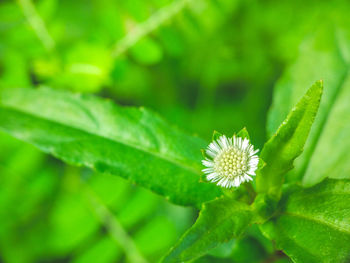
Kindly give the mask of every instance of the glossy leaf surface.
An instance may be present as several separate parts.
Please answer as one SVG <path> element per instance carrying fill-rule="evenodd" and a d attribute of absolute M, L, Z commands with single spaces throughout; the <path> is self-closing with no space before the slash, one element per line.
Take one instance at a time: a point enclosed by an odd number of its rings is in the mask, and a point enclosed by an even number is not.
<path fill-rule="evenodd" d="M 44 88 L 37 90 L 28 89 L 24 90 L 9 90 L 1 93 L 0 124 L 0 129 L 20 139 L 33 144 L 43 151 L 52 154 L 70 164 L 87 166 L 98 171 L 121 176 L 166 197 L 171 201 L 178 204 L 199 206 L 203 201 L 208 201 L 220 195 L 220 189 L 214 185 L 200 182 L 201 166 L 201 156 L 200 149 L 206 145 L 201 139 L 189 136 L 172 127 L 158 116 L 152 112 L 143 108 L 128 108 L 120 107 L 111 102 L 88 96 L 67 93 Z"/>

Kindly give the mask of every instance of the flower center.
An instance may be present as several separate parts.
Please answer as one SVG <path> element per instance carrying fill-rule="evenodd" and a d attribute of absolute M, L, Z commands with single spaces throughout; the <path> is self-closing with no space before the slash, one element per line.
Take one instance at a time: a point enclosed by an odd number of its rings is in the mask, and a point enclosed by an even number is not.
<path fill-rule="evenodd" d="M 229 177 L 233 178 L 237 176 L 243 175 L 244 173 L 248 171 L 248 153 L 237 148 L 233 147 L 230 147 L 226 149 L 221 153 L 214 159 L 214 168 L 217 173 L 221 176 Z"/>

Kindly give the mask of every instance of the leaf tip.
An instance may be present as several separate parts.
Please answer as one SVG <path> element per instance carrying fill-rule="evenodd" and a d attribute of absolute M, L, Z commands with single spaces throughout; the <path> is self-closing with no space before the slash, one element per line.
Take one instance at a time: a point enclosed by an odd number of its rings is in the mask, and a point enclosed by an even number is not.
<path fill-rule="evenodd" d="M 214 129 L 212 137 L 212 141 L 218 140 L 217 139 L 221 136 L 223 135 L 219 132 L 215 130 Z"/>
<path fill-rule="evenodd" d="M 312 93 L 314 92 L 319 94 L 319 96 L 320 98 L 323 93 L 324 85 L 324 81 L 322 79 L 317 81 L 312 86 L 310 89 L 310 94 L 312 91 Z"/>
<path fill-rule="evenodd" d="M 248 138 L 246 139 L 250 140 L 250 137 L 248 131 L 246 127 L 243 127 L 237 134 L 237 136 L 244 138 Z"/>

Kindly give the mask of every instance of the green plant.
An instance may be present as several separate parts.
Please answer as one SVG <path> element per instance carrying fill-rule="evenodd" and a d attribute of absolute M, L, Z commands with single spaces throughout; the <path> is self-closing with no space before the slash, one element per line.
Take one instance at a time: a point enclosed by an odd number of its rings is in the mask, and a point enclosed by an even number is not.
<path fill-rule="evenodd" d="M 124 177 L 165 197 L 170 201 L 182 205 L 199 207 L 201 211 L 196 223 L 184 235 L 170 252 L 163 258 L 162 262 L 181 262 L 191 260 L 206 254 L 209 250 L 234 238 L 240 237 L 251 224 L 258 224 L 261 231 L 289 256 L 297 262 L 346 262 L 349 258 L 350 245 L 349 216 L 349 182 L 345 180 L 336 180 L 328 179 L 313 187 L 305 189 L 295 183 L 284 184 L 286 173 L 293 168 L 293 162 L 302 152 L 320 103 L 323 85 L 320 81 L 312 86 L 291 111 L 275 133 L 265 144 L 260 155 L 260 164 L 257 172 L 255 189 L 232 189 L 223 191 L 220 187 L 207 182 L 201 177 L 200 150 L 204 148 L 205 142 L 196 137 L 189 136 L 172 127 L 153 112 L 142 108 L 124 108 L 103 100 L 87 95 L 80 95 L 43 88 L 36 90 L 8 90 L 1 93 L 0 126 L 2 130 L 22 140 L 32 143 L 40 149 L 70 164 L 89 167 L 99 172 L 112 174 Z M 237 136 L 248 136 L 244 129 Z M 327 246 L 324 251 L 318 249 L 323 246 Z"/>
<path fill-rule="evenodd" d="M 252 263 L 323 262 L 348 263 L 350 259 L 349 151 L 350 145 L 350 84 L 349 80 L 350 58 L 349 4 L 346 0 L 330 1 L 150 0 L 75 0 L 5 0 L 0 3 L 0 263 L 61 262 L 86 263 L 94 262 L 108 263 L 194 262 L 199 263 Z M 218 139 L 231 147 L 229 152 L 226 148 L 215 149 Z M 207 148 L 213 129 L 217 129 L 212 136 L 211 153 Z M 223 152 L 230 155 L 216 159 Z M 145 107 L 126 107 L 118 105 L 132 105 Z"/>

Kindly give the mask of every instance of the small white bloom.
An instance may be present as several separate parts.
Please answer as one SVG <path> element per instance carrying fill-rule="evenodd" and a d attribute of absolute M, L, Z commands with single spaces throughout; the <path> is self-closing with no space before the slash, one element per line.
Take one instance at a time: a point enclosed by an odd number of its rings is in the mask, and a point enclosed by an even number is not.
<path fill-rule="evenodd" d="M 217 139 L 211 142 L 206 150 L 207 157 L 202 162 L 207 168 L 201 170 L 206 174 L 207 180 L 217 183 L 217 185 L 228 188 L 234 187 L 238 187 L 242 182 L 251 181 L 253 176 L 255 176 L 255 172 L 258 166 L 259 158 L 256 154 L 259 150 L 254 150 L 254 146 L 250 144 L 249 139 L 234 136 L 231 138 L 227 138 L 224 134 Z"/>

